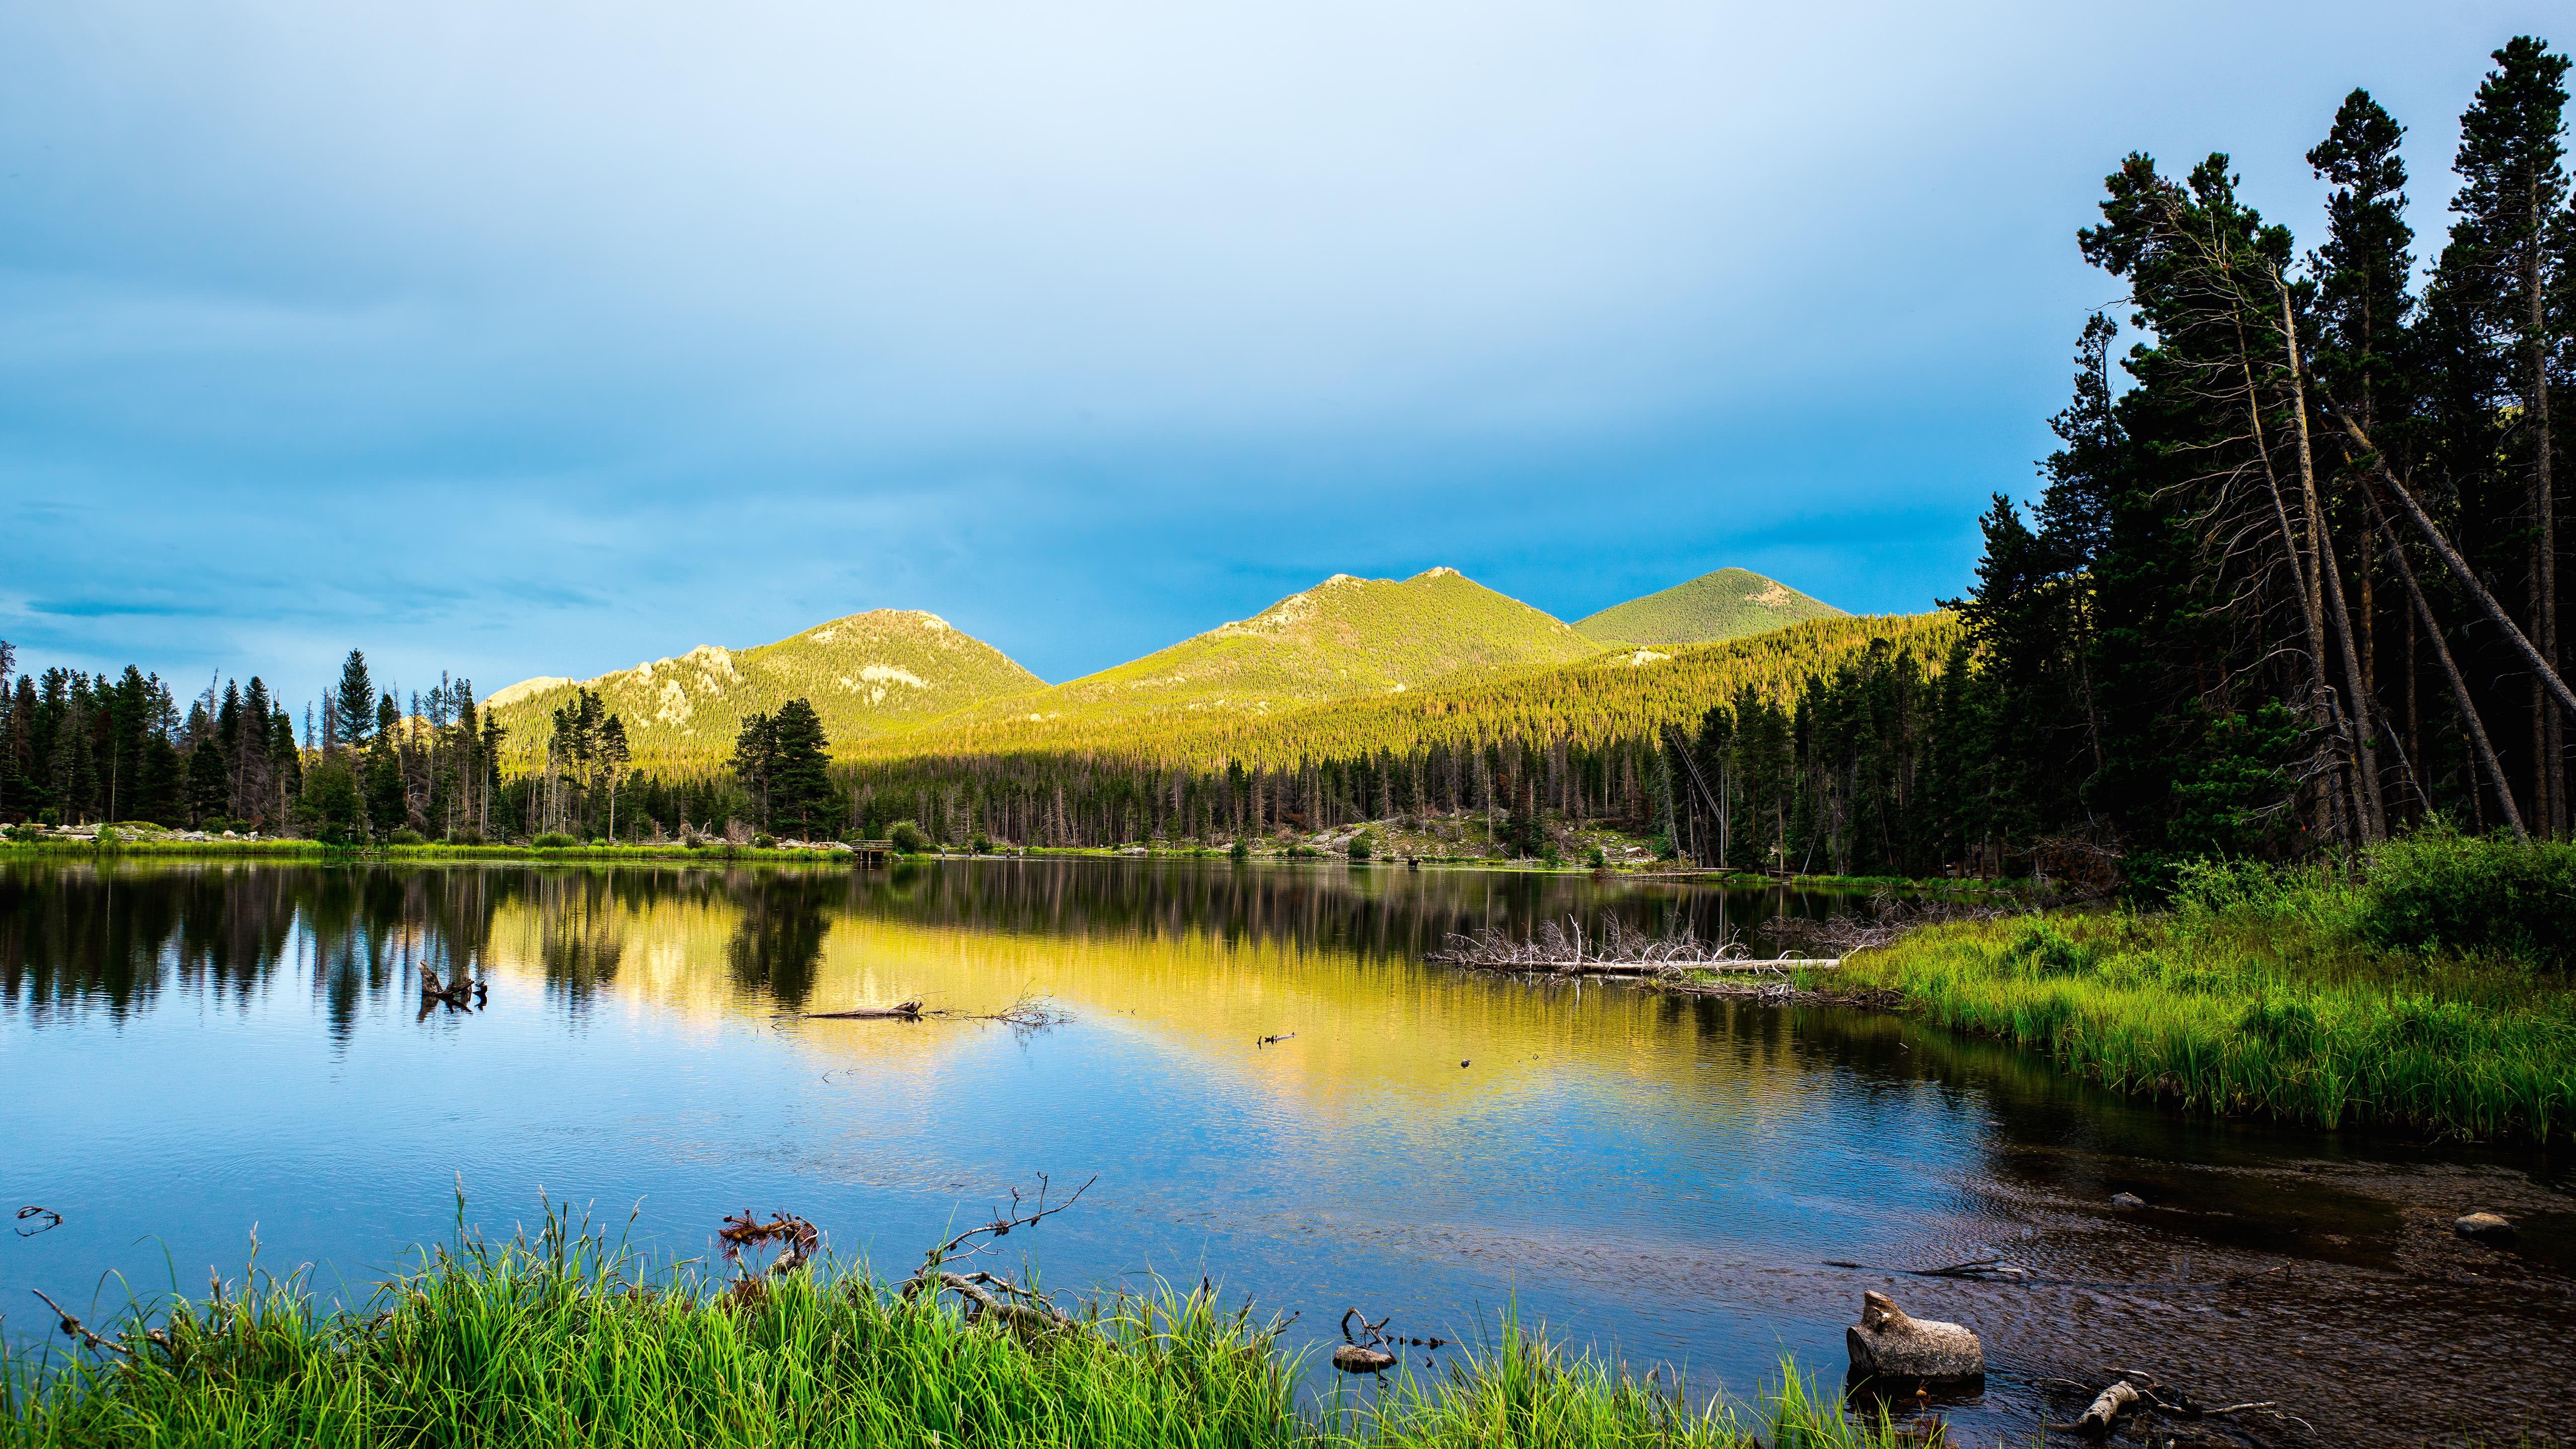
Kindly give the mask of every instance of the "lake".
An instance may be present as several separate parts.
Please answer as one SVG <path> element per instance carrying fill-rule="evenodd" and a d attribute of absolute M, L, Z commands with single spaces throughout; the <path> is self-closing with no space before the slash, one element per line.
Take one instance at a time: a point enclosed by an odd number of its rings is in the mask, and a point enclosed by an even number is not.
<path fill-rule="evenodd" d="M 1836 1382 L 1863 1288 L 1982 1333 L 1992 1368 L 1982 1393 L 1950 1406 L 1962 1428 L 2019 1432 L 2082 1407 L 2054 1378 L 2098 1381 L 2104 1364 L 2149 1369 L 2209 1400 L 2271 1399 L 2318 1424 L 2415 1437 L 2567 1420 L 2576 1403 L 2576 1203 L 2560 1157 L 2190 1119 L 2059 1077 L 2044 1061 L 1879 1014 L 1484 976 L 1424 962 L 1449 933 L 1568 917 L 1716 936 L 1852 905 L 1833 896 L 1477 871 L 1177 860 L 954 860 L 894 868 L 61 862 L 0 859 L 0 1051 L 9 1111 L 3 1194 L 63 1220 L 0 1248 L 0 1311 L 21 1346 L 49 1327 L 33 1288 L 82 1313 L 241 1275 L 256 1227 L 259 1265 L 358 1290 L 467 1218 L 491 1232 L 567 1203 L 666 1255 L 705 1255 L 725 1214 L 789 1210 L 893 1274 L 1045 1173 L 1058 1193 L 1097 1178 L 1078 1206 L 1010 1240 L 1067 1292 L 1209 1278 L 1297 1321 L 1289 1340 L 1322 1345 L 1348 1306 L 1416 1335 L 1472 1338 L 1506 1309 L 1635 1366 L 1680 1365 L 1698 1389 L 1751 1389 L 1787 1355 Z M 921 999 L 934 1008 L 991 1012 L 1032 994 L 1066 1014 L 1041 1031 L 966 1021 L 822 1021 L 783 1015 Z M 2507 1252 L 2457 1241 L 2449 1219 L 2485 1206 L 2526 1223 Z M 421 1009 L 420 972 L 488 979 L 482 1010 Z M 1898 1272 L 1998 1256 L 2031 1270 L 2025 1284 L 1914 1277 Z"/>

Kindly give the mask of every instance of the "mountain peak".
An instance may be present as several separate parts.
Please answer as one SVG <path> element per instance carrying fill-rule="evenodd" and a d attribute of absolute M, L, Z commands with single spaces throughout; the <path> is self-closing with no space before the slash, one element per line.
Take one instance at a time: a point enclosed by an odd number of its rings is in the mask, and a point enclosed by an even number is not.
<path fill-rule="evenodd" d="M 1677 644 L 1715 641 L 1757 634 L 1815 618 L 1843 616 L 1845 611 L 1801 593 L 1777 581 L 1739 567 L 1725 567 L 1673 587 L 1605 609 L 1578 622 L 1576 627 L 1594 639 L 1641 644 Z"/>

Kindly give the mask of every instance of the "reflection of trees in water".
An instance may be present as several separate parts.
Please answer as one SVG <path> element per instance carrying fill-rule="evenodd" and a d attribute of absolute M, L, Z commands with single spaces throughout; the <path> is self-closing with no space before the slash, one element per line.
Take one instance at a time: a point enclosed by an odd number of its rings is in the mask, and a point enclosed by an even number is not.
<path fill-rule="evenodd" d="M 747 989 L 764 992 L 782 1008 L 800 1010 L 811 994 L 821 957 L 823 938 L 830 925 L 825 906 L 847 904 L 850 887 L 845 880 L 801 871 L 784 874 L 735 873 L 735 898 L 742 915 L 726 947 L 732 980 Z"/>
<path fill-rule="evenodd" d="M 1415 957 L 1441 946 L 1448 937 L 1492 926 L 1526 935 L 1542 920 L 1576 918 L 1596 935 L 1610 919 L 1661 936 L 1687 927 L 1706 940 L 1753 933 L 1775 914 L 1820 917 L 1850 906 L 1848 895 L 1764 889 L 1725 891 L 1676 883 L 1603 880 L 1578 875 L 1337 867 L 1239 867 L 1198 862 L 1045 859 L 901 866 L 886 876 L 860 876 L 855 906 L 921 924 L 1048 934 L 1107 930 L 1158 938 L 1207 931 L 1232 944 L 1286 942 L 1308 949 L 1348 950 L 1369 958 Z"/>
<path fill-rule="evenodd" d="M 0 865 L 0 997 L 40 1021 L 53 1012 L 103 1006 L 113 1018 L 148 1008 L 166 988 L 192 988 L 239 1005 L 286 954 L 295 916 L 294 889 L 280 873 L 244 865 L 216 865 L 138 876 L 113 868 L 34 861 Z"/>
<path fill-rule="evenodd" d="M 102 1008 L 115 1016 L 148 1009 L 163 992 L 181 988 L 240 1005 L 286 961 L 310 961 L 313 992 L 334 1036 L 346 1036 L 367 1003 L 414 988 L 424 968 L 447 980 L 489 972 L 496 923 L 504 912 L 532 912 L 548 989 L 576 1008 L 612 986 L 648 912 L 674 907 L 725 927 L 730 978 L 793 1010 L 810 998 L 830 922 L 850 914 L 1024 935 L 1214 936 L 1232 945 L 1280 943 L 1382 959 L 1418 956 L 1457 934 L 1491 925 L 1526 933 L 1540 920 L 1576 916 L 1596 932 L 1607 918 L 1659 934 L 1688 924 L 1705 938 L 1752 929 L 1778 911 L 1824 915 L 1848 899 L 1509 873 L 1229 866 L 1226 862 L 1058 860 L 927 863 L 880 870 L 333 866 L 239 863 L 0 864 L 0 983 L 10 1004 L 41 1020 L 47 1013 Z"/>
<path fill-rule="evenodd" d="M 631 902 L 622 899 L 614 878 L 585 872 L 549 873 L 530 880 L 522 904 L 533 909 L 539 922 L 538 957 L 548 989 L 576 1008 L 586 1007 L 596 994 L 613 984 L 623 959 Z"/>

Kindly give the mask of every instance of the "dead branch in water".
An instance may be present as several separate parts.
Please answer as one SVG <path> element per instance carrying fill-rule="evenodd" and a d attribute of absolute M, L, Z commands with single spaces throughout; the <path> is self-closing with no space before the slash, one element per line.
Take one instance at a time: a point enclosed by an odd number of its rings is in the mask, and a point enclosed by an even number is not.
<path fill-rule="evenodd" d="M 42 1291 L 30 1289 L 59 1317 L 61 1332 L 79 1341 L 92 1350 L 102 1350 L 119 1354 L 131 1359 L 133 1355 L 129 1349 L 92 1331 L 78 1318 L 68 1312 Z"/>
<path fill-rule="evenodd" d="M 452 1011 L 470 1012 L 485 1003 L 488 993 L 488 983 L 467 977 L 461 970 L 453 981 L 443 983 L 435 970 L 424 963 L 420 969 L 420 1010 L 415 1020 L 424 1020 L 436 1006 L 443 1006 Z"/>
<path fill-rule="evenodd" d="M 1026 993 L 994 1013 L 925 1008 L 922 999 L 909 999 L 887 1007 L 857 1008 L 826 1012 L 780 1013 L 781 1018 L 815 1020 L 992 1021 L 1026 1031 L 1053 1026 L 1070 1019 L 1070 1014 L 1042 995 Z"/>
<path fill-rule="evenodd" d="M 923 1002 L 917 998 L 886 1007 L 857 1008 L 827 1012 L 795 1013 L 804 1019 L 815 1020 L 897 1019 L 917 1021 L 923 1017 Z"/>
<path fill-rule="evenodd" d="M 2107 1437 L 2119 1417 L 2134 1412 L 2142 1416 L 2161 1415 L 2170 1419 L 2205 1420 L 2252 1414 L 2295 1425 L 2313 1435 L 2314 1426 L 2269 1400 L 2214 1406 L 2197 1405 L 2189 1395 L 2165 1386 L 2155 1375 L 2133 1369 L 2114 1367 L 2107 1371 L 2114 1377 L 2092 1398 L 2078 1419 L 2065 1423 L 2042 1423 L 2042 1429 L 2071 1430 L 2096 1438 Z M 2084 1393 L 2093 1393 L 2089 1386 L 2060 1378 L 2040 1381 Z"/>
<path fill-rule="evenodd" d="M 899 1297 L 908 1300 L 926 1290 L 935 1298 L 942 1292 L 955 1292 L 964 1303 L 968 1321 L 975 1322 L 988 1315 L 1014 1328 L 1029 1332 L 1045 1332 L 1075 1326 L 1079 1321 L 1058 1309 L 1046 1295 L 987 1271 L 957 1272 L 946 1266 L 952 1259 L 969 1258 L 991 1250 L 1001 1237 L 1072 1207 L 1097 1180 L 1096 1175 L 1061 1201 L 1049 1206 L 1050 1180 L 1040 1172 L 1035 1206 L 1024 1212 L 1021 1190 L 1012 1188 L 1010 1209 L 996 1212 L 993 1222 L 965 1231 L 928 1251 L 921 1269 L 899 1286 Z"/>
<path fill-rule="evenodd" d="M 1791 969 L 1829 969 L 1840 964 L 1838 958 L 1785 957 L 1775 960 L 1753 958 L 1740 940 L 1702 941 L 1687 925 L 1677 934 L 1655 938 L 1629 929 L 1612 917 L 1598 938 L 1589 937 L 1580 922 L 1570 918 L 1562 924 L 1545 920 L 1527 942 L 1492 927 L 1472 935 L 1450 934 L 1445 950 L 1428 954 L 1428 960 L 1478 969 L 1571 976 L 1680 980 L 1701 972 L 1785 975 Z"/>

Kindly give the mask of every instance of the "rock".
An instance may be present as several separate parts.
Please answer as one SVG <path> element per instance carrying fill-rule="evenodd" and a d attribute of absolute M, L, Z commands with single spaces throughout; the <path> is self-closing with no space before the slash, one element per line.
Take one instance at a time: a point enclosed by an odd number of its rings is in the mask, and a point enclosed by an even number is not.
<path fill-rule="evenodd" d="M 2464 1237 L 2482 1240 L 2509 1238 L 2517 1231 L 2511 1220 L 2491 1211 L 2477 1211 L 2458 1217 L 2452 1224 L 2456 1233 Z"/>
<path fill-rule="evenodd" d="M 2122 1209 L 2133 1209 L 2146 1207 L 2145 1201 L 2137 1195 L 2126 1192 L 2114 1193 L 2110 1200 L 2111 1207 Z"/>
<path fill-rule="evenodd" d="M 1877 1377 L 1930 1380 L 1960 1380 L 1982 1377 L 1984 1366 L 1981 1343 L 1972 1331 L 1959 1324 L 1910 1318 L 1883 1293 L 1866 1291 L 1860 1323 L 1847 1329 L 1847 1346 L 1852 1370 Z"/>
<path fill-rule="evenodd" d="M 1334 1367 L 1346 1373 L 1381 1373 L 1395 1365 L 1394 1355 L 1378 1349 L 1347 1343 L 1333 1350 L 1331 1361 Z"/>

